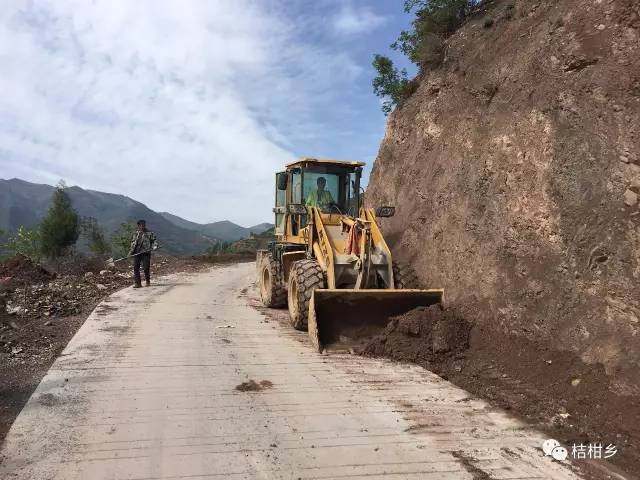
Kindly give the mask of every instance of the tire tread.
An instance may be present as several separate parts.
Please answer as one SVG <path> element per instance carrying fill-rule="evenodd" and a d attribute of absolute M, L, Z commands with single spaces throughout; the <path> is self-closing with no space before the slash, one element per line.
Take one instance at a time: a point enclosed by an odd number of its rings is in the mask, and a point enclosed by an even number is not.
<path fill-rule="evenodd" d="M 308 317 L 308 312 L 312 294 L 315 289 L 324 287 L 325 283 L 324 273 L 316 260 L 305 259 L 297 261 L 292 265 L 289 281 L 290 283 L 295 281 L 297 285 L 297 290 L 298 318 L 293 318 L 291 305 L 289 309 L 291 325 L 298 330 L 306 330 Z"/>

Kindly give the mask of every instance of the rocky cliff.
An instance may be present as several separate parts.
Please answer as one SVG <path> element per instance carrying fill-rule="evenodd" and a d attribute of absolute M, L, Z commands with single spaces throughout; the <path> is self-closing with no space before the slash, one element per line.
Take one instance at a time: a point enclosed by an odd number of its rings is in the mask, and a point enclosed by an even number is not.
<path fill-rule="evenodd" d="M 588 364 L 602 364 L 620 391 L 637 394 L 640 353 L 640 215 L 640 4 L 635 0 L 577 0 L 521 1 L 497 2 L 481 15 L 473 18 L 447 41 L 444 65 L 421 75 L 416 93 L 389 117 L 386 133 L 373 169 L 367 193 L 370 204 L 395 204 L 398 214 L 382 223 L 395 255 L 412 264 L 426 285 L 446 288 L 446 301 L 478 325 L 549 345 L 550 349 L 572 351 Z"/>

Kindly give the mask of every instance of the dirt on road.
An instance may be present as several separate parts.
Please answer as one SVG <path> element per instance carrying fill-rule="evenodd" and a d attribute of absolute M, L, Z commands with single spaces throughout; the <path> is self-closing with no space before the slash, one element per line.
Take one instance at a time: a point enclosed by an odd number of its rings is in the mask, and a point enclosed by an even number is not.
<path fill-rule="evenodd" d="M 525 338 L 484 331 L 480 326 L 471 329 L 471 324 L 451 309 L 444 309 L 438 305 L 427 308 L 419 308 L 392 319 L 381 333 L 368 341 L 359 353 L 366 356 L 382 357 L 419 364 L 479 397 L 490 401 L 493 405 L 513 412 L 566 445 L 597 443 L 616 446 L 617 453 L 610 459 L 612 463 L 635 475 L 640 475 L 640 400 L 638 396 L 619 388 L 606 374 L 602 365 L 587 365 L 571 352 L 551 350 L 548 346 L 537 344 Z"/>

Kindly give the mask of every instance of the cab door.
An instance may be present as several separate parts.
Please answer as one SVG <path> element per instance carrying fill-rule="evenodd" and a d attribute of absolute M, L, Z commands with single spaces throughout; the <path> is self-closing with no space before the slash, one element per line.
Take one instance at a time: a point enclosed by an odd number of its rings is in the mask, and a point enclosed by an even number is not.
<path fill-rule="evenodd" d="M 287 172 L 278 172 L 276 175 L 276 179 L 275 186 L 276 184 L 275 199 L 275 206 L 273 210 L 275 214 L 275 235 L 284 235 L 285 231 L 286 196 L 287 176 Z M 280 188 L 284 185 L 284 189 Z"/>

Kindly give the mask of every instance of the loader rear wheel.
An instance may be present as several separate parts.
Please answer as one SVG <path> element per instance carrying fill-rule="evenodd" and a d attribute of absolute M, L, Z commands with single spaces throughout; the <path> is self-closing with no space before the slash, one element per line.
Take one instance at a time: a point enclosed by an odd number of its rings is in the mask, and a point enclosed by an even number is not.
<path fill-rule="evenodd" d="M 396 289 L 420 289 L 420 283 L 418 278 L 414 270 L 406 264 L 395 262 L 393 266 L 394 284 Z"/>
<path fill-rule="evenodd" d="M 283 307 L 286 302 L 286 290 L 281 277 L 280 270 L 277 263 L 270 254 L 263 258 L 259 276 L 260 284 L 260 294 L 263 305 L 267 307 L 274 308 Z"/>
<path fill-rule="evenodd" d="M 307 328 L 307 324 L 310 302 L 313 291 L 318 288 L 324 288 L 325 284 L 324 272 L 316 260 L 299 260 L 292 265 L 289 277 L 288 288 L 288 305 L 291 324 L 295 329 L 305 331 Z"/>

